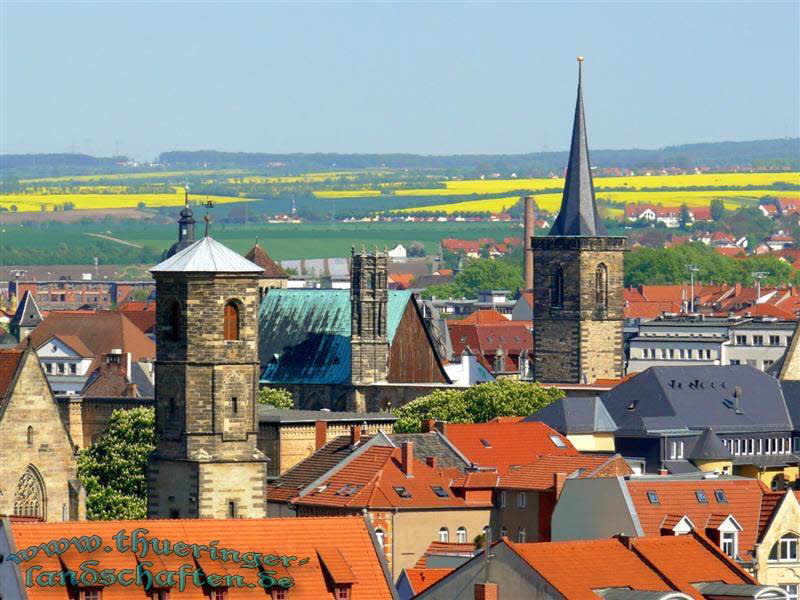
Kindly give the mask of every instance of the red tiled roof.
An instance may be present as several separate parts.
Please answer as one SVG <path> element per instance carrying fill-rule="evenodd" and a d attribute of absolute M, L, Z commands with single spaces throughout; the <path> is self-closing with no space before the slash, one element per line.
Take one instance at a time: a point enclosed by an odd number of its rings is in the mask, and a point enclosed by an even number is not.
<path fill-rule="evenodd" d="M 154 332 L 156 320 L 156 314 L 154 310 L 140 310 L 136 311 L 132 310 L 123 310 L 125 316 L 139 328 L 143 332 L 147 334 Z"/>
<path fill-rule="evenodd" d="M 294 504 L 359 508 L 407 509 L 428 508 L 463 508 L 476 506 L 476 502 L 468 502 L 452 493 L 450 488 L 453 476 L 458 474 L 454 469 L 437 469 L 412 457 L 413 476 L 408 478 L 401 467 L 402 449 L 382 446 L 373 446 L 367 448 L 340 469 L 321 481 L 310 492 L 292 499 Z M 447 493 L 444 498 L 433 491 L 436 486 L 443 488 Z M 399 488 L 403 488 L 404 495 L 399 494 Z M 487 499 L 487 507 L 491 504 Z"/>
<path fill-rule="evenodd" d="M 518 489 L 545 491 L 553 488 L 555 473 L 565 473 L 568 477 L 574 474 L 579 478 L 605 476 L 630 475 L 632 471 L 625 461 L 618 455 L 613 457 L 588 455 L 576 456 L 543 456 L 529 464 L 520 466 L 511 466 L 506 474 L 500 478 L 499 488 Z M 607 474 L 603 474 L 603 467 L 614 467 Z"/>
<path fill-rule="evenodd" d="M 501 543 L 505 543 L 546 580 L 548 584 L 570 600 L 597 599 L 596 589 L 618 587 L 642 591 L 680 591 L 699 600 L 704 596 L 691 584 L 698 581 L 715 581 L 733 584 L 752 584 L 756 582 L 699 534 L 692 533 L 688 535 L 630 539 L 628 548 L 625 539 L 613 539 L 521 544 L 513 543 L 504 538 Z M 580 575 L 576 576 L 576 565 L 580 565 Z"/>
<path fill-rule="evenodd" d="M 498 324 L 505 325 L 512 322 L 500 312 L 494 309 L 480 309 L 461 320 L 451 322 L 455 324 Z"/>
<path fill-rule="evenodd" d="M 447 321 L 454 355 L 460 355 L 466 347 L 485 359 L 488 365 L 492 365 L 495 354 L 498 349 L 502 350 L 506 359 L 504 370 L 509 371 L 517 369 L 519 357 L 523 352 L 532 348 L 533 340 L 526 321 L 512 321 L 493 310 L 477 311 L 464 320 L 452 321 Z M 476 316 L 480 311 L 488 314 Z M 471 322 L 466 321 L 474 316 Z M 503 321 L 497 321 L 498 317 Z"/>
<path fill-rule="evenodd" d="M 120 306 L 119 310 L 123 312 L 140 312 L 142 311 L 155 312 L 156 308 L 156 304 L 153 302 L 149 302 L 131 301 L 125 303 Z"/>
<path fill-rule="evenodd" d="M 96 357 L 113 349 L 120 349 L 123 353 L 130 352 L 132 361 L 152 360 L 155 356 L 155 343 L 128 319 L 123 312 L 113 311 L 89 312 L 57 312 L 53 311 L 28 335 L 35 349 L 39 347 L 54 336 L 64 340 L 64 336 L 73 336 L 79 339 L 92 354 Z"/>
<path fill-rule="evenodd" d="M 245 256 L 245 258 L 265 270 L 261 276 L 262 278 L 283 279 L 288 279 L 288 275 L 284 269 L 271 259 L 267 253 L 256 243 Z"/>
<path fill-rule="evenodd" d="M 450 238 L 446 238 L 441 241 L 442 247 L 447 250 L 453 252 L 479 253 L 482 248 L 482 245 L 480 241 L 454 239 Z M 489 239 L 490 244 L 494 242 Z"/>
<path fill-rule="evenodd" d="M 337 574 L 346 566 L 355 581 L 351 589 L 352 600 L 388 600 L 392 598 L 391 583 L 386 578 L 364 519 L 360 517 L 309 517 L 305 518 L 287 518 L 220 520 L 199 519 L 120 521 L 92 521 L 57 523 L 13 523 L 10 530 L 17 548 L 39 545 L 50 540 L 85 535 L 99 535 L 102 539 L 101 547 L 117 548 L 110 536 L 123 529 L 128 533 L 137 528 L 148 529 L 147 537 L 205 545 L 218 540 L 218 547 L 237 550 L 242 553 L 252 551 L 296 558 L 288 568 L 281 564 L 268 567 L 277 571 L 274 578 L 293 577 L 295 583 L 290 592 L 291 600 L 334 600 L 334 591 L 327 583 L 319 556 L 340 556 L 334 568 Z M 69 568 L 77 568 L 80 562 L 91 558 L 100 562 L 99 568 L 136 568 L 136 557 L 130 553 L 98 551 L 93 553 L 68 552 L 61 556 Z M 245 568 L 240 563 L 212 560 L 201 549 L 199 562 L 215 574 L 241 575 L 246 582 L 254 582 L 258 575 L 258 570 Z M 67 587 L 59 586 L 46 588 L 36 586 L 26 589 L 30 600 L 54 599 L 67 600 L 69 593 Z M 116 584 L 103 589 L 103 600 L 128 600 L 135 595 L 144 597 L 142 590 L 132 595 L 132 588 Z M 183 564 L 192 562 L 174 555 L 158 556 L 149 554 L 146 559 L 157 564 L 152 570 L 163 568 L 176 569 Z M 191 600 L 208 600 L 204 590 L 193 585 L 189 576 L 186 591 L 170 590 L 170 597 Z M 30 564 L 42 565 L 43 569 L 61 571 L 58 557 L 41 553 Z M 237 588 L 231 598 L 265 598 L 265 590 L 257 586 Z"/>
<path fill-rule="evenodd" d="M 473 463 L 481 467 L 496 467 L 502 476 L 508 473 L 511 466 L 528 464 L 538 457 L 544 455 L 580 455 L 569 440 L 542 422 L 529 422 L 507 423 L 489 422 L 476 424 L 446 424 L 444 435 L 453 445 Z M 564 447 L 556 446 L 552 438 L 560 439 Z"/>
<path fill-rule="evenodd" d="M 469 558 L 475 555 L 476 550 L 474 543 L 443 542 L 433 541 L 415 564 L 415 568 L 427 568 L 427 560 L 429 556 L 457 556 Z"/>
<path fill-rule="evenodd" d="M 400 285 L 402 289 L 406 289 L 410 287 L 413 281 L 416 277 L 413 273 L 400 273 L 388 275 L 390 281 Z"/>
<path fill-rule="evenodd" d="M 743 528 L 739 535 L 739 552 L 744 557 L 749 557 L 755 545 L 758 536 L 763 490 L 757 480 L 741 479 L 706 479 L 698 481 L 640 481 L 628 480 L 627 487 L 645 536 L 660 535 L 661 524 L 667 514 L 685 514 L 703 534 L 706 528 L 718 526 L 728 515 L 732 515 Z M 715 490 L 724 490 L 728 502 L 720 503 L 715 498 Z M 659 503 L 655 504 L 648 502 L 647 491 L 654 491 L 658 495 Z M 696 490 L 704 492 L 708 503 L 699 503 L 695 494 Z"/>
<path fill-rule="evenodd" d="M 450 276 L 454 275 L 454 271 L 455 270 L 446 268 L 444 269 L 438 269 L 434 274 L 442 276 Z"/>
<path fill-rule="evenodd" d="M 455 570 L 451 568 L 416 568 L 404 569 L 405 574 L 413 593 L 417 596 Z"/>
<path fill-rule="evenodd" d="M 765 533 L 775 511 L 782 500 L 785 496 L 787 492 L 783 491 L 784 492 L 772 492 L 764 493 L 762 498 L 761 509 L 759 517 L 758 532 L 758 539 L 760 540 Z"/>
<path fill-rule="evenodd" d="M 737 257 L 742 257 L 746 256 L 743 248 L 736 246 L 731 247 L 716 247 L 715 250 L 718 253 L 726 256 Z"/>
<path fill-rule="evenodd" d="M 14 378 L 19 367 L 21 359 L 25 350 L 17 349 L 2 349 L 0 352 L 0 399 L 5 396 Z"/>

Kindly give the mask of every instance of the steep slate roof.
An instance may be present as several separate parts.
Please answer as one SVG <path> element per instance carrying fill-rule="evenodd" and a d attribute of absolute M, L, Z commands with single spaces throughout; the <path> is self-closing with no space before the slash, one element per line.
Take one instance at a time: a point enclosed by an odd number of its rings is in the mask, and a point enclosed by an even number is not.
<path fill-rule="evenodd" d="M 689 460 L 719 460 L 732 459 L 733 455 L 714 432 L 711 428 L 705 428 L 699 439 L 696 442 L 688 456 Z"/>
<path fill-rule="evenodd" d="M 580 455 L 569 440 L 543 423 L 537 422 L 490 422 L 474 424 L 446 424 L 444 436 L 469 460 L 480 467 L 494 467 L 502 474 L 507 473 L 512 465 L 524 465 L 543 455 Z M 564 447 L 558 447 L 552 438 L 560 439 Z"/>
<path fill-rule="evenodd" d="M 123 312 L 111 311 L 89 312 L 59 312 L 53 311 L 28 336 L 34 348 L 39 348 L 54 336 L 63 341 L 77 352 L 97 357 L 114 349 L 120 349 L 123 353 L 130 352 L 132 361 L 152 360 L 155 356 L 155 343 L 128 319 Z M 73 344 L 80 346 L 73 348 Z"/>
<path fill-rule="evenodd" d="M 783 381 L 788 380 L 800 380 L 800 322 L 799 322 L 793 333 L 791 341 L 789 346 L 781 358 L 769 367 L 769 372 L 776 373 L 778 378 Z"/>
<path fill-rule="evenodd" d="M 466 469 L 469 465 L 468 461 L 454 448 L 449 444 L 447 439 L 437 431 L 423 433 L 397 434 L 399 433 L 388 434 L 389 439 L 398 446 L 407 441 L 413 442 L 414 454 L 417 459 L 423 461 L 428 457 L 435 457 L 439 468 L 452 468 L 462 470 Z"/>
<path fill-rule="evenodd" d="M 625 480 L 635 512 L 645 536 L 659 536 L 665 517 L 671 514 L 686 515 L 700 532 L 704 534 L 707 527 L 716 527 L 730 514 L 743 527 L 739 535 L 739 552 L 743 559 L 749 559 L 758 539 L 762 500 L 765 491 L 759 480 L 720 477 L 716 478 L 679 481 L 665 477 L 659 477 Z M 719 503 L 715 496 L 715 490 L 724 490 L 728 502 Z M 655 504 L 650 502 L 647 495 L 650 490 L 656 492 L 659 502 Z M 708 503 L 698 502 L 696 491 L 704 492 Z"/>
<path fill-rule="evenodd" d="M 148 270 L 152 273 L 186 272 L 203 273 L 261 273 L 263 269 L 210 237 L 206 236 Z"/>
<path fill-rule="evenodd" d="M 267 567 L 276 571 L 275 578 L 292 577 L 295 583 L 288 596 L 293 600 L 334 600 L 334 590 L 326 580 L 325 571 L 332 568 L 334 576 L 353 580 L 351 594 L 352 600 L 391 600 L 394 596 L 392 583 L 366 522 L 363 517 L 309 517 L 301 518 L 239 519 L 235 521 L 222 519 L 192 519 L 51 523 L 12 523 L 9 533 L 18 549 L 39 545 L 50 540 L 85 535 L 99 535 L 105 542 L 100 545 L 116 548 L 111 538 L 118 530 L 148 529 L 148 537 L 205 545 L 216 539 L 219 548 L 237 550 L 243 554 L 251 551 L 298 557 L 289 568 L 280 564 Z M 79 554 L 70 550 L 61 556 L 69 569 L 77 570 L 81 561 L 93 559 L 100 563 L 99 568 L 137 568 L 135 554 L 115 551 Z M 244 567 L 241 563 L 216 561 L 201 549 L 199 563 L 207 573 L 241 575 L 246 582 L 257 582 L 258 570 Z M 135 590 L 117 583 L 103 589 L 103 600 L 128 600 L 132 597 L 145 597 L 141 587 Z M 69 593 L 68 587 L 27 587 L 28 598 L 32 600 L 60 598 L 67 600 Z M 184 591 L 173 590 L 170 595 L 189 600 L 204 600 L 208 597 L 204 589 L 194 586 L 190 577 Z M 231 597 L 262 599 L 269 596 L 260 586 L 236 588 Z M 165 565 L 166 569 L 176 569 L 187 561 L 172 554 L 148 559 Z M 58 556 L 41 555 L 35 559 L 46 570 L 61 570 Z"/>
<path fill-rule="evenodd" d="M 260 361 L 263 368 L 262 381 L 272 383 L 297 383 L 340 384 L 350 381 L 351 350 L 350 346 L 351 326 L 350 292 L 346 290 L 330 289 L 272 289 L 266 296 L 259 309 L 259 349 Z M 387 337 L 391 344 L 411 296 L 411 292 L 390 290 L 388 294 Z"/>
<path fill-rule="evenodd" d="M 561 206 L 558 215 L 550 231 L 549 236 L 605 236 L 605 228 L 597 212 L 591 171 L 582 94 L 582 81 L 579 68 L 579 79 L 570 151 Z"/>
<path fill-rule="evenodd" d="M 455 542 L 446 542 L 432 541 L 426 550 L 420 557 L 413 568 L 422 569 L 428 568 L 428 558 L 435 557 L 432 562 L 439 564 L 442 560 L 446 561 L 449 559 L 440 559 L 440 557 L 447 557 L 454 561 L 452 565 L 461 564 L 471 558 L 477 553 L 475 544 L 470 542 L 463 543 Z"/>
<path fill-rule="evenodd" d="M 719 432 L 787 431 L 792 428 L 786 404 L 778 381 L 753 367 L 741 365 L 724 366 L 697 366 L 651 367 L 611 389 L 603 399 L 605 406 L 619 427 L 618 433 L 644 433 L 698 430 L 710 427 Z M 741 388 L 740 406 L 742 414 L 737 414 L 734 405 L 734 389 Z"/>
<path fill-rule="evenodd" d="M 274 279 L 287 279 L 290 277 L 283 268 L 270 258 L 267 252 L 261 248 L 257 241 L 255 244 L 245 256 L 246 259 L 260 267 L 264 272 L 262 277 Z"/>
<path fill-rule="evenodd" d="M 25 293 L 14 315 L 10 322 L 13 325 L 23 327 L 35 327 L 41 322 L 43 318 L 34 296 L 28 289 Z"/>
<path fill-rule="evenodd" d="M 800 431 L 800 381 L 791 381 L 783 380 L 781 384 L 784 396 L 793 426 L 795 431 Z"/>
<path fill-rule="evenodd" d="M 567 396 L 553 402 L 532 415 L 526 417 L 523 421 L 537 421 L 542 422 L 565 435 L 583 433 L 613 433 L 618 429 L 616 424 L 599 397 L 571 397 Z"/>

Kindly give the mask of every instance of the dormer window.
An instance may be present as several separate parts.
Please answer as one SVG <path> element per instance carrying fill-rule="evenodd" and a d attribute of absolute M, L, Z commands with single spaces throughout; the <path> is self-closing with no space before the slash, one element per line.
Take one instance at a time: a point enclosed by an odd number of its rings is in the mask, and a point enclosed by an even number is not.
<path fill-rule="evenodd" d="M 92 589 L 88 590 L 79 590 L 79 600 L 102 600 L 102 590 L 98 589 Z"/>
<path fill-rule="evenodd" d="M 351 600 L 351 585 L 337 585 L 335 588 L 335 596 L 336 600 Z"/>

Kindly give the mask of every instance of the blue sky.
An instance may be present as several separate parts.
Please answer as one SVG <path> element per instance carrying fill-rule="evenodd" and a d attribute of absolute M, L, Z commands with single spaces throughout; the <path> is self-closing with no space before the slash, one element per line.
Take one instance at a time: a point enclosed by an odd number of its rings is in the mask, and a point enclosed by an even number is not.
<path fill-rule="evenodd" d="M 449 3 L 83 2 L 4 2 L 0 3 L 0 152 L 80 152 L 110 156 L 115 150 L 145 160 L 169 149 L 215 149 L 231 151 L 316 152 L 514 153 L 567 148 L 575 95 L 576 55 L 585 55 L 585 96 L 590 145 L 594 148 L 651 148 L 684 143 L 797 136 L 800 125 L 800 2 L 634 3 Z"/>

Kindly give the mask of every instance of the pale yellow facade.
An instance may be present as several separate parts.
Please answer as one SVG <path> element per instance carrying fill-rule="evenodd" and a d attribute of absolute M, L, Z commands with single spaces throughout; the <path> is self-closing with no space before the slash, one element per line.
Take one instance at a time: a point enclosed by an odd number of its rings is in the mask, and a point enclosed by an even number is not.
<path fill-rule="evenodd" d="M 584 452 L 615 452 L 614 434 L 611 432 L 606 433 L 569 434 L 565 437 L 574 445 L 577 450 Z"/>
<path fill-rule="evenodd" d="M 731 460 L 694 460 L 692 461 L 699 470 L 705 472 L 714 472 L 726 474 L 733 474 L 733 466 Z"/>
<path fill-rule="evenodd" d="M 754 565 L 755 577 L 761 585 L 800 585 L 800 551 L 796 552 L 798 557 L 794 560 L 770 560 L 769 557 L 772 549 L 781 538 L 787 535 L 800 536 L 800 506 L 796 494 L 791 490 L 787 490 L 786 495 L 777 508 L 774 516 L 758 547 L 757 556 Z"/>

